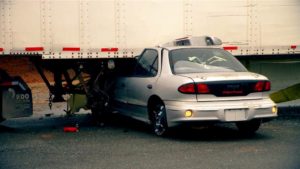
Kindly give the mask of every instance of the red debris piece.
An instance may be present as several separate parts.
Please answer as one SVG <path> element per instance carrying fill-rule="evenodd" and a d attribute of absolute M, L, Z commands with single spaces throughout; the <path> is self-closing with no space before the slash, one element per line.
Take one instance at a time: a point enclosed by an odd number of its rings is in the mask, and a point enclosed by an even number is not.
<path fill-rule="evenodd" d="M 80 130 L 76 127 L 70 126 L 66 126 L 63 128 L 64 132 L 77 132 Z"/>

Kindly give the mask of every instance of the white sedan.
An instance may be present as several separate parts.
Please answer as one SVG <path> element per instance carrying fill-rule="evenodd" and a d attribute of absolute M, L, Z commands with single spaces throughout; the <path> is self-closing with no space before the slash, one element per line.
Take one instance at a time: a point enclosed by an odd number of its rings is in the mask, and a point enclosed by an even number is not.
<path fill-rule="evenodd" d="M 242 132 L 253 133 L 260 127 L 261 122 L 269 120 L 277 116 L 277 108 L 274 102 L 270 99 L 266 93 L 271 87 L 270 81 L 266 77 L 259 74 L 248 72 L 244 66 L 228 52 L 222 49 L 213 47 L 170 47 L 166 48 L 146 48 L 138 58 L 136 65 L 132 67 L 130 73 L 117 78 L 114 93 L 114 107 L 118 112 L 136 119 L 148 122 L 153 126 L 153 130 L 156 135 L 164 135 L 170 127 L 185 123 L 218 122 L 235 122 L 237 126 Z"/>

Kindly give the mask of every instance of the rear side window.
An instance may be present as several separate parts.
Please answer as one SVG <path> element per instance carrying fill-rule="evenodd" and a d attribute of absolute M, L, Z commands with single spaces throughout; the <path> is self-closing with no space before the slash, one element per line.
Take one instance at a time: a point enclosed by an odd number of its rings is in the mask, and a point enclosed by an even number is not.
<path fill-rule="evenodd" d="M 243 72 L 247 71 L 245 67 L 233 56 L 228 52 L 220 49 L 210 48 L 186 48 L 182 49 L 171 50 L 169 57 L 171 68 L 174 74 L 197 73 L 202 73 L 223 72 Z"/>
<path fill-rule="evenodd" d="M 156 50 L 150 49 L 148 49 L 144 51 L 144 52 L 140 57 L 137 64 L 135 71 L 135 75 L 138 76 L 144 76 L 149 77 L 156 76 L 158 68 L 158 53 Z"/>

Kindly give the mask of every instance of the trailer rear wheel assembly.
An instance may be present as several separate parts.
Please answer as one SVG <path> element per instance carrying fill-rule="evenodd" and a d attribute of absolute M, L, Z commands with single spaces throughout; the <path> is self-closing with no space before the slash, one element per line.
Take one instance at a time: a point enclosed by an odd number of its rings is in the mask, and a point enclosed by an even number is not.
<path fill-rule="evenodd" d="M 110 97 L 109 92 L 112 84 L 110 84 L 105 76 L 105 73 L 103 68 L 98 74 L 96 77 L 91 79 L 90 86 L 87 91 L 87 95 L 88 101 L 87 103 L 90 108 L 92 113 L 93 119 L 97 125 L 101 125 L 102 126 L 107 118 L 108 114 L 110 111 Z"/>

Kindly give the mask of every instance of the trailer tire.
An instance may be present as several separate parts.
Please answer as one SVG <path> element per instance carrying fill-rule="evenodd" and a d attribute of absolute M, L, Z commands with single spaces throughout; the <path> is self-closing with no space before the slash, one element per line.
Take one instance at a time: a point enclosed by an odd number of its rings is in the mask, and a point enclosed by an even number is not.
<path fill-rule="evenodd" d="M 93 122 L 98 126 L 103 126 L 104 124 L 104 119 L 103 119 L 101 110 L 100 110 L 96 108 L 91 108 Z"/>
<path fill-rule="evenodd" d="M 102 126 L 106 120 L 110 109 L 109 108 L 109 100 L 106 96 L 106 95 L 99 93 L 93 93 L 93 95 L 89 97 L 88 101 L 89 103 L 90 108 L 92 113 L 92 117 L 94 121 L 97 125 L 101 125 Z"/>
<path fill-rule="evenodd" d="M 111 111 L 110 104 L 110 97 L 108 89 L 106 87 L 101 87 L 100 81 L 99 80 L 101 79 L 96 79 L 96 80 L 93 85 L 92 84 L 88 95 L 88 104 L 91 109 L 92 115 L 94 122 L 98 125 L 103 126 L 104 122 L 107 120 L 108 116 Z M 102 86 L 106 86 L 106 83 L 108 82 L 102 82 L 105 84 Z"/>

